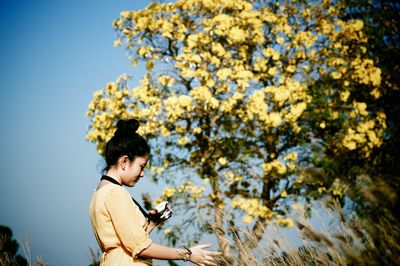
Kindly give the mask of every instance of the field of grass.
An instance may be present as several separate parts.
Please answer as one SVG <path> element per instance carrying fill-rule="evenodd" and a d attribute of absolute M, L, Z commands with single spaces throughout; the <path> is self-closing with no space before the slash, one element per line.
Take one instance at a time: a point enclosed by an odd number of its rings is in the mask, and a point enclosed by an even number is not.
<path fill-rule="evenodd" d="M 300 205 L 289 214 L 294 226 L 290 229 L 285 229 L 274 223 L 268 224 L 263 239 L 255 243 L 251 232 L 244 230 L 236 233 L 238 237 L 234 241 L 230 240 L 232 248 L 235 252 L 235 260 L 234 265 L 258 266 L 265 265 L 289 265 L 293 266 L 324 265 L 398 265 L 400 261 L 400 246 L 397 241 L 400 234 L 398 228 L 392 224 L 387 217 L 378 217 L 373 221 L 363 219 L 354 215 L 344 214 L 340 207 L 330 208 L 313 208 L 311 219 Z M 25 258 L 26 264 L 22 263 L 20 258 L 6 251 L 6 246 L 9 240 L 3 235 L 0 239 L 0 266 L 11 265 L 31 265 L 42 266 L 47 265 L 43 259 L 39 258 L 32 262 L 28 241 L 18 241 L 20 247 Z M 92 261 L 90 265 L 98 265 L 100 253 L 94 249 L 90 249 L 92 256 Z M 219 265 L 233 265 L 222 257 Z M 286 233 L 291 229 L 291 235 Z M 294 234 L 297 240 L 292 239 Z"/>

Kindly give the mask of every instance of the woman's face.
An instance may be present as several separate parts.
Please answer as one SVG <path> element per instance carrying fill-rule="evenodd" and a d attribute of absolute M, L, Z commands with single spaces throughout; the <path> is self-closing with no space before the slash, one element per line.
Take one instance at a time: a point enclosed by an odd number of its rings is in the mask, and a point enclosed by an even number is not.
<path fill-rule="evenodd" d="M 124 183 L 124 185 L 132 187 L 133 186 L 138 182 L 140 178 L 144 176 L 144 169 L 147 164 L 149 158 L 148 154 L 143 156 L 138 156 L 133 159 L 134 160 L 130 162 L 124 172 L 125 172 L 122 182 Z"/>

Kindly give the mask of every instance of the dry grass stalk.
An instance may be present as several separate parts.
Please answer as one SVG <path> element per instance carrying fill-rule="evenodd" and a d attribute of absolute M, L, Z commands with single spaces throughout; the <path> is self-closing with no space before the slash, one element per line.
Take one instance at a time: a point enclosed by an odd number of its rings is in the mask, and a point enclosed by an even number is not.
<path fill-rule="evenodd" d="M 257 266 L 266 265 L 293 265 L 297 266 L 314 265 L 379 265 L 380 257 L 379 249 L 376 248 L 376 243 L 367 232 L 366 227 L 369 225 L 359 218 L 355 217 L 349 220 L 338 205 L 331 209 L 324 207 L 321 209 L 322 215 L 314 211 L 313 217 L 321 217 L 319 222 L 321 229 L 316 229 L 311 220 L 305 215 L 305 211 L 299 208 L 290 214 L 296 225 L 294 229 L 300 239 L 302 240 L 300 245 L 294 245 L 292 241 L 285 236 L 284 229 L 272 222 L 267 225 L 267 229 L 262 240 L 258 241 L 248 229 L 240 228 L 230 228 L 233 233 L 233 240 L 229 241 L 235 256 L 233 264 L 229 264 L 228 261 L 222 258 L 221 265 L 253 265 Z M 394 247 L 394 250 L 398 250 L 399 245 L 390 234 L 392 229 L 386 224 L 379 227 L 382 232 L 382 238 L 386 242 L 378 244 Z M 399 255 L 393 253 L 393 261 Z M 329 227 L 326 222 L 330 222 Z"/>

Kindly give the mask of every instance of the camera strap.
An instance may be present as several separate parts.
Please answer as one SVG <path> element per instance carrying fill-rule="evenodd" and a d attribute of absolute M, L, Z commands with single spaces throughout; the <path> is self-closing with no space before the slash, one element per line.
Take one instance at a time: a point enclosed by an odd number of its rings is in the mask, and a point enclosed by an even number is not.
<path fill-rule="evenodd" d="M 149 215 L 147 213 L 137 201 L 132 197 L 133 202 L 137 205 L 139 209 L 142 213 L 146 219 L 147 220 L 149 220 Z M 117 185 L 121 186 L 123 185 L 119 183 L 119 182 L 112 178 L 106 175 L 103 175 L 101 178 L 101 180 L 105 180 Z"/>

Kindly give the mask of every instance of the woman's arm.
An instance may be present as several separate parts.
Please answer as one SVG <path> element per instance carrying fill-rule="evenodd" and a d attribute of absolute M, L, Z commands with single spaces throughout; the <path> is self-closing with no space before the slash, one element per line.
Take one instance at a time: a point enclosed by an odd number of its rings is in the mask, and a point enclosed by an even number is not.
<path fill-rule="evenodd" d="M 210 251 L 205 249 L 211 247 L 211 244 L 200 245 L 190 248 L 189 251 L 185 249 L 173 248 L 169 247 L 159 244 L 153 242 L 149 247 L 145 249 L 140 253 L 138 255 L 143 257 L 150 258 L 166 260 L 187 260 L 192 262 L 198 265 L 217 265 L 213 256 L 220 255 L 219 252 Z"/>
<path fill-rule="evenodd" d="M 153 242 L 149 247 L 145 249 L 140 253 L 137 255 L 140 256 L 150 258 L 160 259 L 167 260 L 176 260 L 187 259 L 183 257 L 185 252 L 187 252 L 183 249 L 180 249 L 168 247 L 160 244 L 156 243 Z"/>

